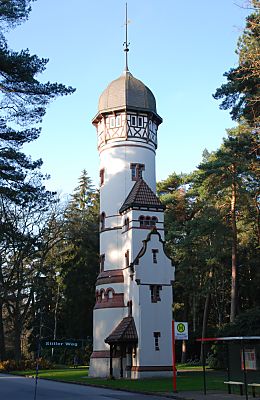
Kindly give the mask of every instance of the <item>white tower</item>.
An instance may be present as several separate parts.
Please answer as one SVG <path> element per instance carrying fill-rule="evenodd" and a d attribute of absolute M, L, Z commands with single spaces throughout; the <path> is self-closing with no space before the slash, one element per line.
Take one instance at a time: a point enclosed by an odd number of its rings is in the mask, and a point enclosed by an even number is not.
<path fill-rule="evenodd" d="M 132 75 L 126 66 L 124 73 L 110 84 L 100 96 L 98 110 L 93 122 L 97 130 L 100 162 L 100 272 L 96 284 L 96 303 L 94 308 L 93 351 L 91 358 L 89 375 L 99 377 L 108 376 L 138 378 L 146 376 L 164 376 L 169 374 L 172 369 L 171 331 L 172 309 L 172 285 L 174 277 L 174 267 L 164 251 L 164 207 L 156 196 L 155 156 L 157 145 L 157 129 L 163 119 L 157 114 L 155 98 L 150 89 Z"/>

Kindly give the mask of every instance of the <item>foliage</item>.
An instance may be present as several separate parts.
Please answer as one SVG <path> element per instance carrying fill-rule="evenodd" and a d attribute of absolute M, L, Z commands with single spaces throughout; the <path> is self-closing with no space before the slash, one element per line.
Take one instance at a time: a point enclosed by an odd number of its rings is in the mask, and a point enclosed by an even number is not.
<path fill-rule="evenodd" d="M 254 336 L 260 336 L 260 307 L 256 307 L 248 310 L 245 312 L 237 316 L 232 324 L 227 324 L 220 328 L 216 333 L 217 337 L 238 337 L 245 336 L 243 337 Z M 226 357 L 227 355 L 225 350 L 222 346 L 216 345 L 212 345 L 211 352 L 208 358 L 208 363 L 209 367 L 216 369 L 220 369 L 224 368 L 227 363 Z"/>
<path fill-rule="evenodd" d="M 35 0 L 2 0 L 0 6 L 0 22 L 3 26 L 4 23 L 6 26 L 13 27 L 27 19 L 29 14 L 31 10 L 30 3 Z"/>
<path fill-rule="evenodd" d="M 80 178 L 80 185 L 75 189 L 74 193 L 65 213 L 65 238 L 63 253 L 62 275 L 64 284 L 64 294 L 66 305 L 66 332 L 69 337 L 80 338 L 84 338 L 87 336 L 92 336 L 92 312 L 95 300 L 95 283 L 99 268 L 99 195 L 93 188 L 91 180 L 84 169 Z"/>
<path fill-rule="evenodd" d="M 256 307 L 248 310 L 241 314 L 236 317 L 234 323 L 225 325 L 219 332 L 219 336 L 260 336 L 260 307 Z"/>
<path fill-rule="evenodd" d="M 259 127 L 260 117 L 260 87 L 259 83 L 260 75 L 260 4 L 259 0 L 253 0 L 251 1 L 254 12 L 247 17 L 246 22 L 246 26 L 243 34 L 238 41 L 237 52 L 239 56 L 239 64 L 236 68 L 232 68 L 223 75 L 227 78 L 227 83 L 223 84 L 214 94 L 214 98 L 223 100 L 219 108 L 226 109 L 231 109 L 230 113 L 233 119 L 239 121 L 243 118 L 252 126 Z"/>
<path fill-rule="evenodd" d="M 10 360 L 0 361 L 0 372 L 7 372 L 18 371 L 31 370 L 36 369 L 36 360 L 26 359 L 28 360 L 22 360 L 18 361 L 8 359 Z M 52 363 L 45 359 L 41 358 L 38 360 L 39 366 L 40 368 L 46 370 L 53 368 L 53 367 Z"/>
<path fill-rule="evenodd" d="M 238 314 L 259 305 L 260 293 L 259 257 L 256 255 L 259 244 L 259 174 L 257 150 L 257 134 L 246 122 L 233 129 L 229 129 L 221 147 L 212 153 L 204 151 L 203 160 L 198 169 L 188 176 L 173 174 L 166 180 L 158 183 L 158 192 L 162 202 L 166 205 L 165 216 L 166 246 L 176 266 L 176 278 L 174 288 L 174 307 L 175 319 L 189 322 L 190 337 L 215 336 L 217 330 Z M 199 350 L 194 342 L 190 338 L 186 351 L 189 357 L 198 356 Z M 232 315 L 231 319 L 231 306 L 233 302 Z"/>
<path fill-rule="evenodd" d="M 5 35 L 7 30 L 14 28 L 28 18 L 33 0 L 2 0 L 0 6 L 0 157 L 0 276 L 0 359 L 4 359 L 6 355 L 5 346 L 5 337 L 8 333 L 14 343 L 15 357 L 18 361 L 21 357 L 21 336 L 27 322 L 34 296 L 35 277 L 40 274 L 43 262 L 56 239 L 54 229 L 47 216 L 47 209 L 51 210 L 54 203 L 54 194 L 45 190 L 44 181 L 47 177 L 43 176 L 39 169 L 42 164 L 41 160 L 32 161 L 30 157 L 23 153 L 23 145 L 37 139 L 40 133 L 40 124 L 45 113 L 47 105 L 56 97 L 73 93 L 75 89 L 56 83 L 42 83 L 37 77 L 45 70 L 48 60 L 40 58 L 36 55 L 31 55 L 28 49 L 16 51 L 9 47 Z"/>
<path fill-rule="evenodd" d="M 29 50 L 14 51 L 8 47 L 4 34 L 6 27 L 12 28 L 23 21 L 29 16 L 31 0 L 9 0 L 7 1 L 2 1 L 0 7 L 0 108 L 1 112 L 0 119 L 0 164 L 1 168 L 0 175 L 0 193 L 1 195 L 14 201 L 23 200 L 25 195 L 27 198 L 31 192 L 34 193 L 38 188 L 34 181 L 27 178 L 27 174 L 31 171 L 36 171 L 42 164 L 41 160 L 33 161 L 21 151 L 23 145 L 37 139 L 40 133 L 40 128 L 36 126 L 41 122 L 46 110 L 46 106 L 54 99 L 58 96 L 71 94 L 75 91 L 71 87 L 67 88 L 64 85 L 56 83 L 41 83 L 36 77 L 44 71 L 48 62 L 48 59 L 41 59 L 35 55 L 30 55 Z M 42 175 L 38 175 L 42 179 Z"/>
<path fill-rule="evenodd" d="M 42 266 L 48 253 L 58 239 L 54 227 L 50 228 L 50 221 L 54 216 L 56 204 L 50 200 L 46 204 L 45 191 L 42 199 L 38 198 L 33 204 L 31 201 L 27 204 L 14 204 L 10 201 L 1 202 L 0 207 L 2 218 L 1 223 L 5 226 L 1 234 L 0 255 L 1 253 L 0 276 L 0 282 L 2 290 L 2 301 L 4 302 L 6 313 L 6 321 L 10 327 L 14 338 L 15 356 L 18 361 L 21 357 L 21 335 L 31 309 L 31 305 L 35 299 L 34 295 L 37 277 L 43 272 Z"/>

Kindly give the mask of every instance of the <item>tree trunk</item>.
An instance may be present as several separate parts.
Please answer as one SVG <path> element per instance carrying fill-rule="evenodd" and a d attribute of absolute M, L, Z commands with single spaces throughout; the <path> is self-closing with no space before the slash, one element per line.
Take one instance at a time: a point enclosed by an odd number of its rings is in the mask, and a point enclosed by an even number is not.
<path fill-rule="evenodd" d="M 5 340 L 4 330 L 3 317 L 3 302 L 1 298 L 0 300 L 0 361 L 2 361 L 6 359 L 6 355 Z"/>
<path fill-rule="evenodd" d="M 192 312 L 193 328 L 193 332 L 197 331 L 196 330 L 196 298 L 195 294 L 193 294 L 192 301 Z"/>
<path fill-rule="evenodd" d="M 20 320 L 19 315 L 17 315 L 15 316 L 14 325 L 14 341 L 15 359 L 16 361 L 20 361 L 22 356 L 21 347 L 21 333 L 22 329 L 21 328 L 21 324 Z"/>
<path fill-rule="evenodd" d="M 187 343 L 184 339 L 182 342 L 181 363 L 184 364 L 186 363 L 187 355 Z M 187 321 L 188 319 L 188 302 L 188 298 L 185 299 L 187 300 L 184 300 L 185 307 L 184 308 L 183 317 L 183 321 Z"/>
<path fill-rule="evenodd" d="M 181 363 L 184 364 L 186 363 L 187 356 L 186 349 L 186 340 L 183 340 L 182 343 L 182 348 L 181 359 Z"/>
<path fill-rule="evenodd" d="M 258 241 L 258 245 L 260 245 L 260 209 L 258 201 L 259 194 L 258 192 L 254 199 L 254 203 L 256 208 L 257 218 L 257 225 L 256 223 L 257 229 Z"/>
<path fill-rule="evenodd" d="M 237 310 L 237 235 L 236 212 L 237 190 L 235 180 L 233 177 L 232 187 L 231 206 L 231 215 L 232 237 L 232 263 L 231 286 L 231 303 L 230 318 L 230 322 L 234 322 Z M 235 176 L 235 167 L 233 164 L 233 172 Z"/>

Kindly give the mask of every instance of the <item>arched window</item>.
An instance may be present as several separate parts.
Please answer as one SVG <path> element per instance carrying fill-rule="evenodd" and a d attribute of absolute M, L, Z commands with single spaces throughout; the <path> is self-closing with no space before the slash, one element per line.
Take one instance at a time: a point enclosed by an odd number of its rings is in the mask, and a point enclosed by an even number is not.
<path fill-rule="evenodd" d="M 108 288 L 106 293 L 107 297 L 108 300 L 113 298 L 114 293 L 113 289 L 109 288 Z"/>
<path fill-rule="evenodd" d="M 100 216 L 100 229 L 101 231 L 105 229 L 105 220 L 106 216 L 105 212 L 102 212 Z"/>
<path fill-rule="evenodd" d="M 151 218 L 152 217 L 146 216 L 144 221 L 144 225 L 146 228 L 150 228 Z"/>
<path fill-rule="evenodd" d="M 125 218 L 124 223 L 125 227 L 125 231 L 127 231 L 129 228 L 129 218 L 127 218 L 129 217 Z"/>
<path fill-rule="evenodd" d="M 143 228 L 150 229 L 157 226 L 156 225 L 156 224 L 158 221 L 157 217 L 143 216 L 142 214 L 139 218 L 140 226 L 140 228 Z"/>
<path fill-rule="evenodd" d="M 157 217 L 152 217 L 150 223 L 152 227 L 156 226 L 156 224 L 158 221 Z"/>
<path fill-rule="evenodd" d="M 144 227 L 144 225 L 145 217 L 142 215 L 139 217 L 140 227 Z"/>

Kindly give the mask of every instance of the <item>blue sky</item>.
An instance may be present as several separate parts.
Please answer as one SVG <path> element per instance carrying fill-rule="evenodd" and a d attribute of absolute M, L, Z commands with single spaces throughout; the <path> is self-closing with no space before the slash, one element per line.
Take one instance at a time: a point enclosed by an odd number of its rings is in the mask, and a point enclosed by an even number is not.
<path fill-rule="evenodd" d="M 201 161 L 202 151 L 206 148 L 210 151 L 217 149 L 225 135 L 225 129 L 234 126 L 228 112 L 219 110 L 217 101 L 212 98 L 212 94 L 225 80 L 222 73 L 237 65 L 237 57 L 235 51 L 237 40 L 244 28 L 245 18 L 249 11 L 239 6 L 244 4 L 245 0 L 128 0 L 129 36 L 130 45 L 129 60 L 129 69 L 134 76 L 144 82 L 154 93 L 157 103 L 157 111 L 164 121 L 159 130 L 157 157 L 157 180 L 166 179 L 171 172 L 192 172 Z M 99 173 L 99 162 L 96 144 L 96 133 L 91 121 L 97 111 L 98 97 L 110 82 L 120 76 L 124 68 L 124 57 L 123 46 L 125 30 L 124 26 L 125 0 L 38 0 L 32 4 L 33 9 L 28 21 L 8 33 L 9 46 L 16 50 L 26 48 L 41 57 L 50 59 L 45 72 L 38 78 L 42 81 L 56 81 L 77 88 L 76 94 L 58 99 L 50 104 L 42 124 L 42 134 L 38 140 L 24 148 L 33 159 L 42 158 L 44 162 L 43 171 L 51 175 L 47 188 L 64 193 L 71 193 L 76 186 L 82 170 L 86 169 L 93 181 L 97 186 Z"/>

